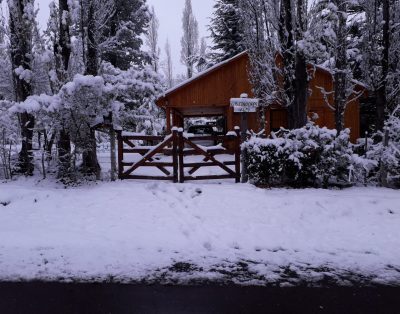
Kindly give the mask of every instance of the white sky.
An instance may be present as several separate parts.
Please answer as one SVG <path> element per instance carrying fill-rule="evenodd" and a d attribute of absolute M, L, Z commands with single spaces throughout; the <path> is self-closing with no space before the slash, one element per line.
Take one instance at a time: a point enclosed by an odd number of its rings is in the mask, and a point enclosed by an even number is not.
<path fill-rule="evenodd" d="M 162 58 L 164 58 L 164 48 L 167 37 L 169 38 L 172 50 L 175 74 L 184 73 L 184 68 L 180 61 L 180 40 L 182 36 L 181 23 L 181 18 L 185 0 L 147 0 L 149 6 L 154 6 L 157 15 L 160 21 L 159 40 L 159 44 L 162 51 Z M 199 23 L 200 37 L 205 37 L 209 35 L 207 28 L 212 11 L 214 2 L 214 0 L 192 0 L 193 10 Z M 42 28 L 46 27 L 49 11 L 48 6 L 51 0 L 36 0 L 36 3 L 40 8 L 38 19 Z"/>

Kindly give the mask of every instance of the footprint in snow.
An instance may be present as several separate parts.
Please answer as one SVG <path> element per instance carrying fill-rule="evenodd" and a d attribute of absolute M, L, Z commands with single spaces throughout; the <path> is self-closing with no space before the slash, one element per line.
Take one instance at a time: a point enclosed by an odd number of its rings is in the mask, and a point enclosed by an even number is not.
<path fill-rule="evenodd" d="M 191 193 L 191 197 L 194 198 L 199 196 L 203 193 L 201 188 L 197 188 Z"/>

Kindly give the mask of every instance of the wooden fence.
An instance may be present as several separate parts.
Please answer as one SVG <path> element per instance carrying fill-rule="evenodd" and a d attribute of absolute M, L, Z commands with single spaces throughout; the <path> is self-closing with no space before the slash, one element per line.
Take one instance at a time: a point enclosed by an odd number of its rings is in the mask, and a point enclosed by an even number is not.
<path fill-rule="evenodd" d="M 185 134 L 182 129 L 174 128 L 171 134 L 166 137 L 142 135 L 138 134 L 118 132 L 118 173 L 120 179 L 168 180 L 182 183 L 186 181 L 193 180 L 232 179 L 240 183 L 240 161 L 241 155 L 240 142 L 240 130 L 238 129 L 225 135 L 201 136 L 192 136 Z M 224 171 L 224 174 L 213 174 L 196 176 L 195 173 L 204 167 L 215 167 Z M 159 176 L 151 175 L 141 175 L 137 174 L 137 170 L 145 167 L 151 167 L 156 168 L 161 172 Z M 211 147 L 202 146 L 197 143 L 200 141 L 212 141 L 218 145 Z M 221 161 L 217 159 L 217 155 L 231 155 L 234 159 Z M 189 156 L 202 156 L 202 161 L 191 162 L 187 160 Z M 138 154 L 142 157 L 138 160 L 132 161 L 125 159 L 132 154 Z M 169 161 L 160 161 L 160 156 Z M 234 166 L 233 169 L 228 166 Z"/>

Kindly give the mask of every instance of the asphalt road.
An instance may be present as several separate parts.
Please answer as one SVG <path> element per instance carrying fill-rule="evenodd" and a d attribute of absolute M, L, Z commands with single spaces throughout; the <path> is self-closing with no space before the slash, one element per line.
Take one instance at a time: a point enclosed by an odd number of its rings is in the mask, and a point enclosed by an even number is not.
<path fill-rule="evenodd" d="M 343 314 L 352 313 L 400 313 L 400 290 L 393 288 L 335 288 L 325 289 L 295 288 L 282 288 L 202 286 L 189 287 L 177 286 L 150 286 L 103 284 L 70 284 L 48 283 L 0 283 L 0 314 L 17 313 L 59 314 L 66 313 L 158 313 L 303 313 L 339 313 Z"/>

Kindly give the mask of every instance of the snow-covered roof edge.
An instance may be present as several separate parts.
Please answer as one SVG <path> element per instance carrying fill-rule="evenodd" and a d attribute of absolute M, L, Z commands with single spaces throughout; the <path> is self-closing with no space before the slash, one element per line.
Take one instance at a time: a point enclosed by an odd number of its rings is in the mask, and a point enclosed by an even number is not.
<path fill-rule="evenodd" d="M 166 91 L 160 95 L 159 99 L 165 97 L 170 94 L 183 87 L 200 78 L 212 72 L 241 57 L 247 54 L 247 50 L 242 52 L 236 55 L 231 58 L 216 64 L 202 72 L 199 73 L 191 78 L 186 80 L 175 86 Z"/>

